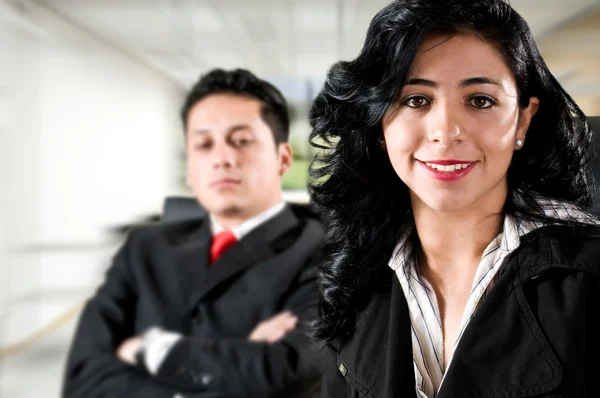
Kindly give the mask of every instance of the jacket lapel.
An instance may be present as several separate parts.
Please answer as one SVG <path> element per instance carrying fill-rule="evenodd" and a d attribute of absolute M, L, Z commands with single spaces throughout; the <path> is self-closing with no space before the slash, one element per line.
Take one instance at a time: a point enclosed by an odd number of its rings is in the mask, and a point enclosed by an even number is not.
<path fill-rule="evenodd" d="M 519 398 L 548 393 L 559 387 L 562 381 L 562 371 L 560 363 L 545 337 L 525 297 L 521 280 L 517 274 L 519 266 L 514 256 L 513 261 L 508 270 L 499 279 L 475 313 L 459 342 L 444 380 L 438 397 L 495 397 L 502 396 Z"/>
<path fill-rule="evenodd" d="M 500 277 L 475 313 L 458 344 L 438 397 L 494 397 L 503 396 L 516 398 L 555 393 L 564 380 L 561 363 L 550 345 L 526 297 L 527 284 L 552 268 L 578 269 L 583 268 L 599 273 L 597 259 L 600 253 L 596 238 L 599 232 L 596 226 L 574 228 L 567 226 L 545 226 L 521 238 L 521 246 L 507 259 L 507 263 L 499 273 Z"/>
<path fill-rule="evenodd" d="M 212 291 L 216 286 L 252 266 L 273 256 L 273 251 L 271 247 L 271 243 L 284 233 L 298 224 L 299 221 L 290 209 L 287 204 L 282 212 L 258 227 L 240 240 L 228 250 L 212 265 L 207 269 L 206 276 L 190 297 L 192 306 Z M 208 246 L 205 246 L 204 260 L 208 262 Z"/>
<path fill-rule="evenodd" d="M 412 350 L 410 321 L 407 304 L 399 282 L 391 270 L 388 275 L 391 280 L 391 286 L 383 292 L 375 294 L 366 309 L 358 315 L 356 330 L 350 342 L 340 350 L 338 367 L 347 369 L 346 379 L 355 389 L 362 392 L 369 397 L 391 398 L 395 397 L 414 396 L 415 392 L 415 381 Z"/>
<path fill-rule="evenodd" d="M 176 230 L 171 229 L 167 229 L 166 233 L 171 241 L 176 247 L 174 258 L 174 264 L 176 271 L 172 273 L 179 281 L 182 291 L 182 296 L 186 303 L 193 294 L 200 289 L 207 273 L 211 238 L 210 224 L 207 219 L 203 219 L 200 224 L 195 223 L 195 228 L 180 227 Z"/>

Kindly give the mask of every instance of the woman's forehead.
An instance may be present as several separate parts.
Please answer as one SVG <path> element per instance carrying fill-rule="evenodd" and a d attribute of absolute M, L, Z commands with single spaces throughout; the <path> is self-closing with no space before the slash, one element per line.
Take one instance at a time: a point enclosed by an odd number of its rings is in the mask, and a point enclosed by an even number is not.
<path fill-rule="evenodd" d="M 511 71 L 499 51 L 490 44 L 472 35 L 461 34 L 459 35 L 432 35 L 426 38 L 421 44 L 407 76 L 407 81 L 411 79 L 425 79 L 433 81 L 440 80 L 453 80 L 453 84 L 469 78 L 482 77 L 501 82 L 514 85 L 514 78 Z"/>

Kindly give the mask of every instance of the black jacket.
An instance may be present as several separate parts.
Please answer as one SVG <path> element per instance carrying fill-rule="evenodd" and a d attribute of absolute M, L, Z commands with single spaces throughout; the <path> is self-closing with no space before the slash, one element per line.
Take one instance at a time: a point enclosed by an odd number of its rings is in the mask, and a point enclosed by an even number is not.
<path fill-rule="evenodd" d="M 597 325 L 600 320 L 600 237 L 591 235 L 588 229 L 553 226 L 539 229 L 522 238 L 521 246 L 511 254 L 499 272 L 499 278 L 475 312 L 458 345 L 438 395 L 439 398 L 501 397 L 595 397 L 600 395 L 598 385 L 600 378 L 600 336 Z M 357 316 L 356 329 L 350 342 L 343 346 L 333 344 L 327 347 L 322 395 L 329 398 L 342 397 L 397 398 L 416 397 L 409 312 L 405 298 L 396 276 L 390 269 L 391 286 L 383 291 L 375 294 L 366 308 Z"/>
<path fill-rule="evenodd" d="M 81 317 L 68 359 L 62 397 L 75 398 L 171 398 L 178 394 L 186 398 L 294 396 L 298 392 L 303 392 L 320 379 L 322 356 L 305 333 L 306 323 L 317 316 L 319 298 L 316 283 L 316 266 L 322 241 L 322 228 L 315 220 L 300 220 L 287 205 L 282 212 L 250 233 L 232 247 L 212 266 L 208 267 L 208 254 L 211 238 L 208 218 L 192 223 L 156 226 L 134 231 L 116 256 L 103 284 L 86 306 Z M 186 336 L 172 348 L 154 377 L 142 368 L 123 365 L 115 355 L 116 349 L 124 339 L 140 334 L 153 324 Z M 300 317 L 299 326 L 279 343 L 270 345 L 248 342 L 248 335 L 258 323 L 288 309 Z"/>

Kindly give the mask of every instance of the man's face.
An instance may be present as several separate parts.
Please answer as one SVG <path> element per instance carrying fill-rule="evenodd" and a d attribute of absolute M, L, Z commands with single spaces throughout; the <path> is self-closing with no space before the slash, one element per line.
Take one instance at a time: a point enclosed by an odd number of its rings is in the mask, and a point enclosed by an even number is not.
<path fill-rule="evenodd" d="M 270 127 L 266 125 L 261 116 L 261 103 L 257 100 L 233 94 L 215 94 L 204 98 L 193 106 L 188 114 L 186 137 L 186 149 L 188 161 L 187 177 L 189 185 L 192 189 L 197 199 L 207 211 L 217 218 L 227 218 L 248 219 L 268 209 L 281 201 L 281 178 L 292 162 L 291 149 L 287 143 L 276 144 Z"/>

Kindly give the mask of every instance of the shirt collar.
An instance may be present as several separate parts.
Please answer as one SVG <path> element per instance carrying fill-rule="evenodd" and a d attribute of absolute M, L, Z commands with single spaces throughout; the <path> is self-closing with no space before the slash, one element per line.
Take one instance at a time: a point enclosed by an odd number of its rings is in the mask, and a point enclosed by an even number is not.
<path fill-rule="evenodd" d="M 490 251 L 500 246 L 500 250 L 505 254 L 509 254 L 519 247 L 521 237 L 543 226 L 543 224 L 538 222 L 522 222 L 515 217 L 508 215 L 504 219 L 502 231 L 492 240 L 484 252 L 483 257 Z M 555 201 L 539 197 L 536 201 L 538 205 L 547 216 L 563 220 L 574 220 L 582 222 L 595 222 L 590 217 L 578 210 L 575 206 L 565 202 Z M 402 236 L 399 241 L 388 264 L 394 271 L 406 266 L 407 258 L 406 253 L 411 250 L 409 238 L 414 227 L 408 229 Z M 517 194 L 516 200 L 521 200 Z M 408 268 L 413 271 L 412 267 Z"/>
<path fill-rule="evenodd" d="M 285 208 L 285 202 L 281 201 L 280 203 L 251 218 L 232 228 L 231 230 L 239 241 L 240 240 L 253 230 L 278 214 Z M 211 229 L 213 235 L 214 235 L 227 229 L 219 224 L 212 215 L 210 215 Z"/>

